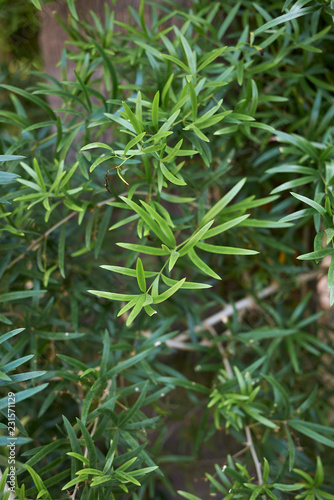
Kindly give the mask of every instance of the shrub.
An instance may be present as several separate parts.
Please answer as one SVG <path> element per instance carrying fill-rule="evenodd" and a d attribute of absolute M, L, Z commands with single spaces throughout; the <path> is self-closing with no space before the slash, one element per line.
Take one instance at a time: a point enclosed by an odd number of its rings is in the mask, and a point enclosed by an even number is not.
<path fill-rule="evenodd" d="M 62 81 L 49 80 L 42 73 L 36 86 L 26 89 L 2 83 L 1 90 L 12 97 L 13 111 L 0 111 L 1 121 L 8 127 L 1 133 L 2 161 L 1 317 L 5 332 L 1 338 L 1 411 L 7 419 L 7 390 L 16 395 L 16 494 L 18 498 L 81 499 L 207 498 L 209 493 L 225 499 L 285 498 L 334 499 L 331 414 L 330 367 L 323 353 L 332 355 L 330 328 L 320 322 L 313 282 L 322 274 L 318 261 L 333 254 L 333 79 L 329 70 L 333 61 L 332 5 L 329 1 L 242 2 L 197 0 L 188 12 L 166 0 L 159 18 L 156 2 L 151 3 L 153 26 L 146 26 L 143 1 L 130 26 L 115 21 L 108 7 L 104 24 L 95 16 L 92 22 L 77 17 L 73 1 L 66 29 L 70 40 L 61 60 Z M 7 420 L 0 436 L 3 496 L 9 498 L 8 440 Z M 200 478 L 206 477 L 202 492 L 188 475 L 210 449 L 216 464 L 201 466 Z M 329 301 L 334 302 L 334 258 L 328 268 Z M 58 96 L 63 102 L 58 110 L 50 109 L 46 96 Z M 181 27 L 163 28 L 176 9 Z M 66 62 L 75 62 L 75 81 L 67 79 Z M 174 479 L 178 467 L 185 478 L 181 491 Z M 34 121 L 36 107 L 43 119 Z M 328 379 L 319 375 L 325 365 Z"/>

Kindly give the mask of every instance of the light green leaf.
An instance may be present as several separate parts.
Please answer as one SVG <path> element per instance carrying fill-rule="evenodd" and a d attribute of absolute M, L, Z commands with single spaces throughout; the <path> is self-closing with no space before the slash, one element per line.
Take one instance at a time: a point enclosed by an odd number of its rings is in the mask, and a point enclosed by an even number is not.
<path fill-rule="evenodd" d="M 283 23 L 287 23 L 287 22 L 310 13 L 314 12 L 317 8 L 312 6 L 313 7 L 308 7 L 291 9 L 291 11 L 276 18 L 264 24 L 258 28 L 253 32 L 255 36 L 273 27 Z"/>
<path fill-rule="evenodd" d="M 110 300 L 123 301 L 128 301 L 140 296 L 140 295 L 121 294 L 117 293 L 100 291 L 92 290 L 87 290 L 87 292 L 102 298 L 106 298 Z"/>
<path fill-rule="evenodd" d="M 12 161 L 16 160 L 20 160 L 26 158 L 25 156 L 17 155 L 0 155 L 0 162 Z"/>
<path fill-rule="evenodd" d="M 138 256 L 137 260 L 136 269 L 136 274 L 138 285 L 140 289 L 142 292 L 146 292 L 146 283 L 143 265 L 141 260 Z"/>
<path fill-rule="evenodd" d="M 235 185 L 228 193 L 209 210 L 202 219 L 201 222 L 202 225 L 215 218 L 223 209 L 238 193 L 246 182 L 246 178 L 244 178 Z"/>
<path fill-rule="evenodd" d="M 211 288 L 211 285 L 210 285 L 203 283 L 189 282 L 185 281 L 183 285 L 180 287 L 183 289 L 204 289 Z M 169 286 L 173 286 L 179 282 L 177 281 L 167 277 L 162 274 L 161 277 L 164 283 Z"/>
<path fill-rule="evenodd" d="M 188 253 L 188 255 L 193 264 L 204 273 L 218 280 L 221 280 L 220 276 L 211 269 L 196 253 L 193 247 Z"/>
<path fill-rule="evenodd" d="M 205 235 L 208 231 L 212 225 L 214 221 L 212 219 L 211 221 L 207 223 L 201 228 L 194 233 L 178 251 L 180 256 L 183 256 L 189 252 L 200 240 L 204 238 Z"/>
<path fill-rule="evenodd" d="M 22 291 L 3 293 L 5 294 L 0 295 L 0 303 L 6 302 L 10 302 L 14 300 L 22 300 L 28 298 L 35 297 L 43 294 L 47 292 L 46 290 L 29 290 L 27 291 Z"/>
<path fill-rule="evenodd" d="M 168 251 L 161 248 L 158 248 L 141 245 L 136 244 L 124 243 L 116 243 L 116 245 L 120 246 L 120 247 L 140 253 L 151 255 L 169 255 Z"/>
<path fill-rule="evenodd" d="M 233 227 L 242 223 L 242 221 L 243 221 L 249 217 L 249 214 L 248 214 L 241 216 L 226 222 L 215 227 L 206 232 L 204 239 L 208 239 L 219 234 L 228 230 Z"/>
<path fill-rule="evenodd" d="M 208 252 L 219 254 L 230 255 L 254 255 L 260 253 L 257 251 L 246 249 L 232 247 L 222 246 L 213 245 L 199 242 L 196 246 L 199 248 Z"/>
<path fill-rule="evenodd" d="M 299 260 L 318 260 L 330 255 L 334 255 L 334 248 L 325 248 L 320 250 L 301 255 L 296 258 Z"/>
<path fill-rule="evenodd" d="M 159 107 L 160 93 L 158 90 L 153 100 L 152 107 L 152 119 L 153 125 L 156 130 L 158 130 L 159 126 L 158 122 L 159 116 Z"/>
<path fill-rule="evenodd" d="M 168 266 L 168 270 L 171 271 L 173 268 L 180 255 L 178 251 L 173 250 L 171 253 Z"/>
<path fill-rule="evenodd" d="M 117 266 L 107 265 L 102 265 L 101 268 L 120 274 L 132 277 L 136 277 L 137 275 L 136 270 L 134 269 Z M 156 276 L 159 273 L 155 272 L 144 271 L 144 274 L 145 278 L 148 278 Z"/>
<path fill-rule="evenodd" d="M 149 213 L 157 222 L 160 226 L 161 229 L 165 234 L 169 241 L 169 244 L 173 249 L 176 245 L 176 243 L 174 235 L 169 226 L 167 222 L 152 206 L 141 200 L 141 203 Z"/>
<path fill-rule="evenodd" d="M 290 194 L 299 200 L 307 204 L 313 208 L 319 213 L 324 216 L 328 215 L 327 214 L 326 210 L 323 207 L 313 200 L 302 195 L 296 194 L 298 193 L 292 193 Z"/>
<path fill-rule="evenodd" d="M 227 46 L 226 46 L 219 48 L 211 51 L 211 52 L 205 54 L 203 58 L 203 62 L 201 62 L 197 70 L 197 73 L 201 72 L 204 68 L 210 64 L 222 54 L 227 48 Z"/>
<path fill-rule="evenodd" d="M 168 170 L 162 162 L 160 162 L 160 168 L 165 178 L 175 185 L 186 185 L 186 183 L 175 176 Z"/>
<path fill-rule="evenodd" d="M 155 297 L 153 297 L 153 303 L 156 304 L 160 303 L 166 300 L 174 294 L 183 284 L 186 280 L 186 278 L 183 278 L 170 288 L 166 291 L 159 295 Z"/>
<path fill-rule="evenodd" d="M 134 211 L 138 213 L 145 223 L 156 235 L 161 241 L 167 245 L 167 246 L 171 244 L 169 237 L 165 234 L 156 221 L 152 219 L 151 215 L 147 213 L 144 209 L 128 198 L 121 196 L 120 195 L 120 199 L 130 206 Z"/>
<path fill-rule="evenodd" d="M 124 150 L 124 155 L 126 155 L 129 150 L 135 145 L 142 140 L 146 133 L 146 132 L 141 133 L 141 134 L 134 138 L 127 144 L 125 149 Z"/>

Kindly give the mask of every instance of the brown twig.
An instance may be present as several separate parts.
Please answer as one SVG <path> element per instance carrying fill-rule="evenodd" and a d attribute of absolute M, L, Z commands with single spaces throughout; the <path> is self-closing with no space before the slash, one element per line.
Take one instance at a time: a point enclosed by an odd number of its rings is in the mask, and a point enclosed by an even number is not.
<path fill-rule="evenodd" d="M 256 471 L 256 472 L 258 479 L 258 484 L 261 486 L 263 483 L 262 473 L 261 468 L 261 464 L 258 459 L 257 455 L 252 438 L 251 432 L 249 426 L 246 426 L 245 429 L 247 439 L 247 443 L 246 444 L 248 447 L 251 453 Z"/>
<path fill-rule="evenodd" d="M 56 229 L 64 224 L 74 217 L 80 213 L 75 211 L 69 214 L 58 222 L 39 237 L 32 241 L 32 242 L 27 248 L 26 252 L 35 251 L 39 248 L 40 244 L 43 240 L 47 239 L 49 235 L 53 233 Z M 22 253 L 8 264 L 5 269 L 6 271 L 12 267 L 26 256 L 26 253 Z M 98 203 L 95 207 L 99 208 L 106 204 L 110 202 L 115 201 L 115 198 L 113 197 Z"/>
<path fill-rule="evenodd" d="M 36 251 L 39 247 L 41 242 L 44 240 L 59 227 L 61 226 L 80 213 L 75 211 L 69 214 L 58 222 L 39 237 L 32 241 L 32 243 L 27 247 L 26 253 L 22 253 L 12 261 L 6 266 L 5 271 L 9 269 L 14 266 L 14 265 L 25 257 L 27 252 L 32 251 Z M 116 200 L 116 198 L 112 197 L 97 203 L 96 208 L 100 208 L 105 205 Z M 136 194 L 148 194 L 144 192 L 137 191 Z M 118 196 L 123 196 L 127 194 L 125 191 Z"/>

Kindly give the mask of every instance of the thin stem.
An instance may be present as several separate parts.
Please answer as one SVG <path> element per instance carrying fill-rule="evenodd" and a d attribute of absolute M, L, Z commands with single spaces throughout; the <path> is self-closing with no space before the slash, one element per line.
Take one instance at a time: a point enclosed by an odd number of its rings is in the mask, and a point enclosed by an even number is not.
<path fill-rule="evenodd" d="M 39 248 L 39 244 L 58 228 L 74 217 L 80 213 L 75 211 L 69 214 L 58 222 L 39 237 L 31 242 L 31 243 L 27 248 L 27 252 L 31 251 L 35 251 Z M 26 253 L 22 253 L 8 264 L 5 270 L 7 270 L 14 266 L 18 262 L 23 259 L 26 255 Z M 95 207 L 99 208 L 108 203 L 115 201 L 115 198 L 113 197 L 98 203 Z"/>
<path fill-rule="evenodd" d="M 251 431 L 249 426 L 246 426 L 245 429 L 247 440 L 247 445 L 251 453 L 256 471 L 257 476 L 258 480 L 258 484 L 261 486 L 263 483 L 262 473 L 261 469 L 261 465 L 258 459 L 257 455 L 252 438 Z"/>

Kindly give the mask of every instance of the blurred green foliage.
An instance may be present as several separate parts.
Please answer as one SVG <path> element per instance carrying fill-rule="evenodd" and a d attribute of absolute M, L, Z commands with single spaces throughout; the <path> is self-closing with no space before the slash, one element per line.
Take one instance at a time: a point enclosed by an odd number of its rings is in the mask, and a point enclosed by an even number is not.
<path fill-rule="evenodd" d="M 153 23 L 146 23 L 143 0 L 138 10 L 132 9 L 133 25 L 117 22 L 108 6 L 104 19 L 80 20 L 70 0 L 71 17 L 65 26 L 69 39 L 60 64 L 61 79 L 47 82 L 40 73 L 32 87 L 2 81 L 1 90 L 11 96 L 11 108 L 0 110 L 1 171 L 0 317 L 5 333 L 0 337 L 2 357 L 0 367 L 2 393 L 1 468 L 7 466 L 7 390 L 16 393 L 17 459 L 17 498 L 127 499 L 206 498 L 211 494 L 224 499 L 334 499 L 331 379 L 332 327 L 321 323 L 313 281 L 321 272 L 319 261 L 334 254 L 333 241 L 334 126 L 332 2 L 308 0 L 277 2 L 194 1 L 190 10 L 167 0 L 158 15 L 156 2 L 147 2 Z M 327 277 L 332 303 L 334 299 L 334 258 Z M 56 96 L 62 101 L 58 110 L 51 109 L 47 97 Z M 164 22 L 173 16 L 179 27 L 167 28 Z M 75 78 L 70 79 L 69 61 L 75 64 Z M 0 482 L 4 493 L 8 469 Z M 183 489 L 176 492 L 181 472 Z M 208 452 L 214 455 L 213 462 L 205 459 Z"/>

